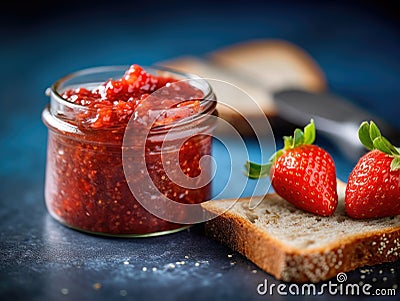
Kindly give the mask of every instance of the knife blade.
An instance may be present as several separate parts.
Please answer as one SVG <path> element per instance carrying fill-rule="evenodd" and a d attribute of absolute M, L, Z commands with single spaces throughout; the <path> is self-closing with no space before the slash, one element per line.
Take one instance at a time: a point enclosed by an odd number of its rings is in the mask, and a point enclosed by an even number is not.
<path fill-rule="evenodd" d="M 288 89 L 275 92 L 273 97 L 280 117 L 298 126 L 304 126 L 313 118 L 316 124 L 317 130 L 330 139 L 342 152 L 346 156 L 352 160 L 357 160 L 366 150 L 358 139 L 358 129 L 362 121 L 368 121 L 373 120 L 379 127 L 383 135 L 396 144 L 400 137 L 400 131 L 385 121 L 371 113 L 357 106 L 349 100 L 343 97 L 328 91 L 320 93 L 316 93 L 298 89 Z"/>

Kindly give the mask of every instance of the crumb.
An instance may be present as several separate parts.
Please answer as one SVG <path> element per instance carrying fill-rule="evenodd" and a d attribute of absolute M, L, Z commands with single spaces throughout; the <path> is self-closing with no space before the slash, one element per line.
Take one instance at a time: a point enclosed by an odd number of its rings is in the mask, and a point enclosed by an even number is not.
<path fill-rule="evenodd" d="M 94 283 L 93 285 L 93 289 L 97 290 L 101 288 L 101 284 L 99 283 Z"/>

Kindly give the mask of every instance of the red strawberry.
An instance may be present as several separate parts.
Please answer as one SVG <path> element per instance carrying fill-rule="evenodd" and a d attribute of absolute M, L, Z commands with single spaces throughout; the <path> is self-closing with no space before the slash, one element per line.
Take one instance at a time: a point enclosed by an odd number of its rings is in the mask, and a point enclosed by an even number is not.
<path fill-rule="evenodd" d="M 293 137 L 284 137 L 284 148 L 278 151 L 271 157 L 270 162 L 264 165 L 260 165 L 252 162 L 247 162 L 246 166 L 249 178 L 257 178 L 266 176 L 270 174 L 273 187 L 276 193 L 296 207 L 322 216 L 329 216 L 333 214 L 337 206 L 338 201 L 336 181 L 336 172 L 334 162 L 332 158 L 324 149 L 312 144 L 315 139 L 315 126 L 312 119 L 310 123 L 304 128 L 304 132 L 299 129 L 296 129 Z"/>
<path fill-rule="evenodd" d="M 346 189 L 345 204 L 346 211 L 349 216 L 355 218 L 374 218 L 400 215 L 400 150 L 392 145 L 386 138 L 382 137 L 380 132 L 375 123 L 371 121 L 370 124 L 363 122 L 360 127 L 359 132 L 359 137 L 361 141 L 370 151 L 362 157 L 360 159 L 352 171 L 349 177 Z"/>

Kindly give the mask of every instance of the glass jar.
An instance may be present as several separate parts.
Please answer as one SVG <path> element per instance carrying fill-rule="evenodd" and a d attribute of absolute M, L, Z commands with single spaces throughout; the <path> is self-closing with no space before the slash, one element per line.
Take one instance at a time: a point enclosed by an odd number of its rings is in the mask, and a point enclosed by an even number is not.
<path fill-rule="evenodd" d="M 135 139 L 124 139 L 127 123 L 98 128 L 87 126 L 87 122 L 96 115 L 91 114 L 89 107 L 68 101 L 61 96 L 66 90 L 81 87 L 92 88 L 111 79 L 121 78 L 127 66 L 110 66 L 83 70 L 69 75 L 55 82 L 49 90 L 50 104 L 43 110 L 42 119 L 48 129 L 48 138 L 45 189 L 45 200 L 48 211 L 56 220 L 69 227 L 94 234 L 135 237 L 160 235 L 178 231 L 189 225 L 167 221 L 154 215 L 144 208 L 129 188 L 136 185 L 144 189 L 141 174 L 148 174 L 155 186 L 162 195 L 175 202 L 186 204 L 197 204 L 211 198 L 211 181 L 198 188 L 190 189 L 181 186 L 169 178 L 170 173 L 165 172 L 162 150 L 164 141 L 168 139 L 168 149 L 166 153 L 177 159 L 169 167 L 170 171 L 178 170 L 191 179 L 199 175 L 201 157 L 211 155 L 213 123 L 205 122 L 208 117 L 216 114 L 216 99 L 211 87 L 206 81 L 196 76 L 162 68 L 145 68 L 146 72 L 161 77 L 170 77 L 181 80 L 201 91 L 203 96 L 199 101 L 200 109 L 190 116 L 185 117 L 177 123 L 163 124 L 151 127 L 145 141 L 144 157 L 135 159 L 145 161 L 146 170 L 139 170 L 136 176 L 127 180 L 124 170 L 123 150 L 128 140 L 128 147 L 136 148 Z M 211 161 L 205 166 L 203 161 L 200 171 L 211 176 Z M 157 202 L 157 196 L 149 195 L 153 201 Z M 173 124 L 173 131 L 168 131 Z"/>

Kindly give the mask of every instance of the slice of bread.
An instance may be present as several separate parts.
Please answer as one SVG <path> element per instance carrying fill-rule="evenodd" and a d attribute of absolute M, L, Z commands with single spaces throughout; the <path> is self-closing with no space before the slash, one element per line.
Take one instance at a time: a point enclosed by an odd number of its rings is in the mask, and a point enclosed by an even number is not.
<path fill-rule="evenodd" d="M 312 91 L 320 91 L 326 88 L 325 76 L 318 64 L 304 49 L 287 41 L 263 39 L 247 41 L 216 50 L 207 54 L 202 58 L 191 56 L 185 56 L 159 62 L 158 65 L 169 67 L 185 72 L 192 73 L 210 79 L 215 79 L 227 82 L 241 89 L 247 93 L 238 93 L 237 89 L 215 82 L 211 83 L 219 101 L 217 108 L 222 118 L 240 126 L 245 126 L 243 121 L 238 120 L 238 114 L 252 121 L 258 122 L 262 113 L 269 117 L 275 117 L 277 113 L 276 106 L 273 99 L 273 93 L 281 89 L 290 88 L 299 88 Z M 220 104 L 223 103 L 233 106 L 238 112 Z M 249 102 L 249 95 L 261 110 Z"/>
<path fill-rule="evenodd" d="M 365 220 L 355 220 L 348 217 L 345 213 L 343 199 L 340 200 L 339 205 L 334 215 L 330 217 L 321 217 L 297 209 L 289 203 L 275 194 L 269 194 L 258 199 L 262 202 L 253 210 L 249 209 L 249 198 L 234 200 L 215 200 L 206 202 L 201 205 L 210 213 L 218 216 L 206 222 L 205 227 L 206 234 L 210 237 L 241 253 L 258 266 L 278 279 L 289 282 L 317 282 L 329 279 L 341 272 L 347 272 L 363 266 L 395 261 L 400 258 L 400 216 L 385 218 Z"/>
<path fill-rule="evenodd" d="M 223 66 L 233 71 L 242 73 L 253 80 L 258 82 L 273 92 L 285 88 L 303 88 L 307 90 L 318 92 L 326 89 L 326 80 L 323 72 L 318 64 L 307 51 L 299 46 L 288 41 L 271 39 L 269 40 L 261 39 L 238 43 L 218 50 L 210 54 L 211 61 L 216 64 Z"/>
<path fill-rule="evenodd" d="M 245 99 L 246 95 L 237 93 L 235 87 L 230 87 L 229 84 L 231 84 L 241 89 L 250 95 L 267 115 L 275 115 L 275 106 L 272 97 L 267 88 L 265 88 L 257 83 L 246 78 L 246 77 L 225 69 L 207 60 L 191 56 L 186 56 L 160 63 L 161 65 L 181 71 L 198 75 L 207 79 L 215 79 L 216 81 L 210 81 L 210 83 L 219 100 L 233 106 L 246 116 L 256 114 L 254 107 L 248 104 L 248 99 Z M 225 106 L 218 106 L 217 111 L 228 114 L 233 114 Z M 225 86 L 223 83 L 225 82 L 230 83 Z M 220 85 L 218 81 L 223 81 Z"/>

